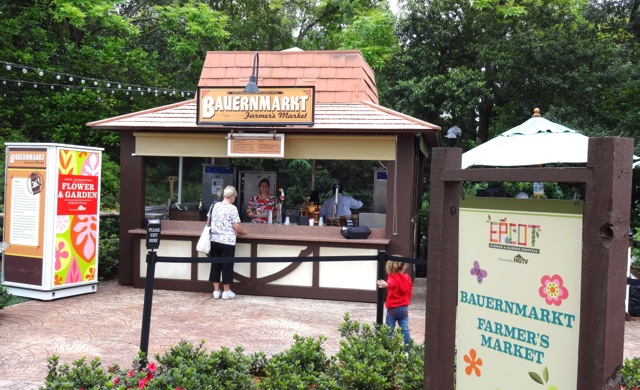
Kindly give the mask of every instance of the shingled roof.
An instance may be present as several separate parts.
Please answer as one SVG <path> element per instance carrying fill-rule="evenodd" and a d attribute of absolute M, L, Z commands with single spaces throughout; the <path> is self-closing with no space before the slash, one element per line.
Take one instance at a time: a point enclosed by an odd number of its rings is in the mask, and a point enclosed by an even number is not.
<path fill-rule="evenodd" d="M 379 105 L 377 89 L 373 72 L 359 51 L 269 51 L 253 52 L 207 52 L 198 87 L 233 87 L 244 88 L 252 74 L 254 59 L 258 60 L 257 83 L 259 87 L 294 87 L 315 86 L 315 111 L 314 126 L 294 125 L 278 127 L 280 132 L 314 133 L 320 131 L 324 133 L 425 134 L 430 145 L 437 146 L 439 126 L 403 114 Z M 88 123 L 87 126 L 109 130 L 166 131 L 191 131 L 228 132 L 229 126 L 196 123 L 196 99 Z M 255 125 L 253 130 L 268 130 L 269 127 Z"/>
<path fill-rule="evenodd" d="M 366 100 L 378 105 L 378 95 L 373 72 L 359 51 L 347 50 L 334 51 L 275 51 L 253 52 L 208 52 L 199 81 L 199 87 L 245 87 L 251 75 L 256 53 L 258 62 L 258 86 L 271 87 L 294 87 L 315 86 L 315 103 L 359 103 Z"/>

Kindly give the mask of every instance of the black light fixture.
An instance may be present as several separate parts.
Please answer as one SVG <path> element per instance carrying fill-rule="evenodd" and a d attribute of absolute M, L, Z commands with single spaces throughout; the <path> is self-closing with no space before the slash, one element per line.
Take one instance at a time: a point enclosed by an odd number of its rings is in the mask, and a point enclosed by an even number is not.
<path fill-rule="evenodd" d="M 252 72 L 250 79 L 243 92 L 250 93 L 256 93 L 260 92 L 257 83 L 258 79 L 259 57 L 259 53 L 255 51 L 254 57 L 254 61 L 253 65 Z"/>

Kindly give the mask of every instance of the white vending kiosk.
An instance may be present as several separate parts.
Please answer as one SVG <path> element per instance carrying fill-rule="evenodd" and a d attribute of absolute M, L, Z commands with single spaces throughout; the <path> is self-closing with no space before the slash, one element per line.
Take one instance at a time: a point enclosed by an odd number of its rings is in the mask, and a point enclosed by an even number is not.
<path fill-rule="evenodd" d="M 96 291 L 98 280 L 98 250 L 102 148 L 46 143 L 5 143 L 5 197 L 4 240 L 9 246 L 3 251 L 2 272 L 2 283 L 13 295 L 44 300 L 52 300 Z"/>

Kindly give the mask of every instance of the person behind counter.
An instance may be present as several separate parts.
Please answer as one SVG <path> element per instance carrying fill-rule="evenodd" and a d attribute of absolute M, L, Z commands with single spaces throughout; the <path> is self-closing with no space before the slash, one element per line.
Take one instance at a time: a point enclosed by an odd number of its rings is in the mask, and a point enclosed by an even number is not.
<path fill-rule="evenodd" d="M 359 201 L 348 195 L 343 195 L 343 188 L 341 185 L 338 190 L 336 213 L 335 217 L 348 216 L 352 215 L 351 209 L 355 210 L 359 209 L 363 206 L 363 202 Z M 336 200 L 335 194 L 325 200 L 322 205 L 320 209 L 320 217 L 327 218 L 333 217 L 333 206 Z"/>
<path fill-rule="evenodd" d="M 268 179 L 264 178 L 259 182 L 259 193 L 249 200 L 248 205 L 247 216 L 255 223 L 268 223 L 268 214 L 269 210 L 274 210 L 276 202 L 274 195 L 270 193 L 270 183 Z"/>
<path fill-rule="evenodd" d="M 235 253 L 236 235 L 245 235 L 248 233 L 246 229 L 240 225 L 240 218 L 237 208 L 233 203 L 237 197 L 237 190 L 232 186 L 227 186 L 223 192 L 223 201 L 217 203 L 210 209 L 206 225 L 211 226 L 210 241 L 211 239 L 211 249 L 208 257 L 234 257 Z M 209 279 L 213 284 L 213 298 L 231 299 L 235 297 L 235 293 L 231 291 L 230 286 L 233 280 L 234 263 L 230 262 L 224 263 L 216 263 L 212 262 Z M 220 291 L 221 275 L 222 276 L 223 292 Z"/>

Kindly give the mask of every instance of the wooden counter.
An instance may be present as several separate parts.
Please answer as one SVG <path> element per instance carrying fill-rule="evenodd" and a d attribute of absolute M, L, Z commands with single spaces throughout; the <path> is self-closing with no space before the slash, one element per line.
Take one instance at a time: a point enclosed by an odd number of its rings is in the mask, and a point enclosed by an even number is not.
<path fill-rule="evenodd" d="M 234 267 L 234 284 L 232 288 L 238 295 L 260 295 L 376 302 L 377 261 L 355 261 L 262 262 L 258 261 L 250 263 L 236 263 Z M 335 226 L 278 225 L 243 223 L 249 234 L 237 237 L 236 257 L 300 257 L 345 256 L 377 256 L 379 251 L 385 250 L 390 241 L 385 235 L 385 229 L 373 228 L 372 233 L 367 239 L 347 239 L 340 235 L 340 228 Z M 155 288 L 191 291 L 212 291 L 212 285 L 208 280 L 210 263 L 159 263 L 156 268 Z M 204 257 L 195 250 L 195 245 L 205 225 L 203 221 L 182 221 L 162 220 L 161 225 L 161 238 L 158 256 L 177 257 Z M 136 240 L 136 258 L 134 262 L 134 287 L 144 287 L 146 271 L 145 229 L 135 229 L 128 232 L 140 238 Z"/>
<path fill-rule="evenodd" d="M 332 226 L 323 226 L 289 225 L 269 224 L 241 223 L 241 225 L 247 229 L 248 234 L 243 236 L 238 236 L 238 243 L 248 240 L 285 241 L 326 242 L 336 243 L 372 245 L 377 246 L 381 245 L 386 246 L 390 240 L 385 237 L 385 229 L 379 228 L 375 228 L 371 229 L 372 233 L 367 239 L 347 239 L 340 235 L 340 227 Z M 161 222 L 161 231 L 162 237 L 178 236 L 191 237 L 199 237 L 206 222 L 163 220 Z M 146 235 L 146 229 L 136 229 L 128 231 L 129 233 Z"/>

